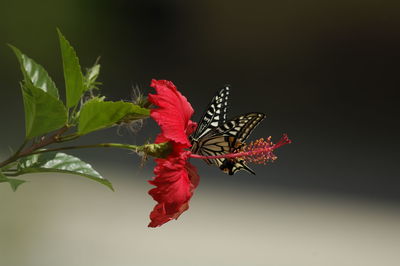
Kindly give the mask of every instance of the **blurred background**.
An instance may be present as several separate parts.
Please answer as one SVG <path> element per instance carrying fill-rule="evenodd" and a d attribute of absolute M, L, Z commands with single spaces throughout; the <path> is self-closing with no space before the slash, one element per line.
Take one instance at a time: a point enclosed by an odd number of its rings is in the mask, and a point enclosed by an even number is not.
<path fill-rule="evenodd" d="M 54 1 L 0 0 L 0 111 L 2 122 L 0 156 L 4 158 L 21 143 L 24 134 L 23 105 L 18 83 L 22 77 L 16 59 L 6 43 L 13 44 L 46 68 L 60 89 L 64 88 L 56 26 L 61 30 L 77 51 L 82 67 L 90 67 L 100 55 L 102 91 L 110 100 L 131 100 L 133 87 L 137 85 L 147 94 L 151 78 L 172 80 L 192 104 L 196 112 L 193 119 L 198 120 L 216 90 L 225 84 L 231 84 L 229 116 L 254 111 L 264 112 L 268 116 L 249 139 L 271 136 L 276 140 L 286 132 L 294 143 L 277 150 L 278 160 L 269 166 L 254 166 L 257 176 L 244 173 L 228 176 L 201 161 L 193 162 L 199 168 L 201 182 L 191 202 L 191 208 L 178 219 L 156 229 L 147 229 L 148 215 L 155 203 L 147 194 L 154 164 L 151 160 L 141 169 L 136 155 L 117 150 L 92 150 L 72 152 L 90 163 L 115 185 L 116 193 L 83 178 L 65 175 L 30 175 L 23 178 L 29 181 L 14 194 L 6 183 L 0 185 L 0 266 L 146 265 L 398 265 L 400 242 L 400 192 L 398 106 L 400 43 L 400 4 L 390 0 L 284 1 L 211 1 L 171 1 L 161 0 L 121 1 L 68 0 Z M 86 136 L 80 143 L 95 143 L 106 140 L 140 144 L 155 137 L 158 129 L 152 121 L 146 121 L 143 130 L 136 135 L 123 128 L 115 128 Z"/>

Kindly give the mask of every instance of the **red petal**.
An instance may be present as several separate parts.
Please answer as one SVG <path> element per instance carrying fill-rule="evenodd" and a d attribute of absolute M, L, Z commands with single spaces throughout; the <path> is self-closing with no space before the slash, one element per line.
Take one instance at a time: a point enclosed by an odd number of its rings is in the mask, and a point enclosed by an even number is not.
<path fill-rule="evenodd" d="M 190 181 L 192 184 L 194 189 L 198 186 L 200 178 L 197 171 L 197 168 L 193 165 L 188 162 L 187 162 L 186 166 L 185 166 L 189 176 Z"/>
<path fill-rule="evenodd" d="M 169 221 L 173 219 L 177 219 L 180 215 L 182 213 L 186 210 L 188 209 L 188 203 L 182 205 L 180 210 L 174 214 L 167 214 L 164 206 L 164 202 L 156 205 L 150 215 L 151 222 L 149 223 L 148 227 L 158 227 Z"/>
<path fill-rule="evenodd" d="M 193 194 L 193 190 L 198 184 L 198 176 L 195 168 L 187 162 L 188 157 L 188 153 L 184 152 L 177 157 L 170 157 L 167 159 L 156 159 L 157 165 L 154 171 L 157 176 L 152 180 L 148 182 L 157 187 L 152 189 L 148 192 L 158 203 L 154 208 L 150 215 L 151 221 L 148 227 L 157 227 L 173 219 L 177 219 L 189 206 L 189 201 Z"/>
<path fill-rule="evenodd" d="M 156 90 L 157 94 L 149 94 L 149 101 L 159 107 L 156 109 L 151 109 L 151 117 L 158 123 L 162 130 L 164 137 L 175 142 L 185 145 L 185 148 L 190 147 L 190 142 L 187 137 L 187 133 L 193 130 L 193 123 L 190 119 L 194 112 L 192 107 L 185 97 L 178 91 L 172 82 L 164 80 L 152 80 L 151 86 Z"/>

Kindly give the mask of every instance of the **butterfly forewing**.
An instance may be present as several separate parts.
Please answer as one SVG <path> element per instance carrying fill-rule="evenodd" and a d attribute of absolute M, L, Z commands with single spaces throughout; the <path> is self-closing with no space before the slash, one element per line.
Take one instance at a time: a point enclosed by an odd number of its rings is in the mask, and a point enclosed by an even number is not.
<path fill-rule="evenodd" d="M 226 118 L 227 110 L 227 104 L 229 93 L 229 86 L 225 86 L 217 92 L 211 101 L 206 111 L 203 115 L 199 123 L 195 132 L 192 136 L 192 140 L 198 140 L 204 136 L 210 131 L 225 122 Z"/>

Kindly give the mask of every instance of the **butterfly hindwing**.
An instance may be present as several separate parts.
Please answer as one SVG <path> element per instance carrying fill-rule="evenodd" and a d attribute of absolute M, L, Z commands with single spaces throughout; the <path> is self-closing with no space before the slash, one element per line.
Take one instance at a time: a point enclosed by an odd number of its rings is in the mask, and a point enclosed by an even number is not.
<path fill-rule="evenodd" d="M 223 160 L 220 166 L 219 167 L 221 170 L 231 175 L 235 174 L 238 171 L 243 169 L 252 174 L 255 175 L 255 172 L 245 164 L 244 160 L 240 159 L 234 159 L 236 160 L 228 159 L 223 159 Z"/>
<path fill-rule="evenodd" d="M 244 142 L 259 123 L 265 118 L 265 114 L 259 113 L 254 112 L 243 115 L 226 122 L 215 130 L 219 132 L 218 133 L 228 137 L 228 141 L 230 149 L 229 154 L 238 151 L 242 146 Z M 244 160 L 239 158 L 234 159 L 222 159 L 219 168 L 230 175 L 232 175 L 238 171 L 243 169 L 250 173 L 255 174 L 253 170 L 246 165 Z"/>
<path fill-rule="evenodd" d="M 192 151 L 201 155 L 205 156 L 224 155 L 222 154 L 232 153 L 240 149 L 243 143 L 258 124 L 264 119 L 265 115 L 261 113 L 247 113 L 249 114 L 242 115 L 220 124 L 219 126 L 211 129 L 197 141 L 194 144 Z M 243 169 L 253 174 L 256 174 L 245 164 L 244 160 L 238 159 L 228 159 L 221 158 L 217 159 L 210 159 L 204 160 L 209 164 L 216 164 L 220 169 L 229 174 L 232 175 L 236 172 Z"/>
<path fill-rule="evenodd" d="M 201 155 L 206 156 L 210 156 L 221 155 L 229 153 L 231 149 L 229 140 L 227 139 L 230 137 L 221 135 L 215 135 L 217 136 L 206 137 L 202 138 L 197 145 L 198 148 L 195 152 Z M 214 164 L 218 166 L 218 167 L 222 164 L 224 159 L 218 158 L 220 159 L 206 159 L 205 161 L 209 164 Z"/>

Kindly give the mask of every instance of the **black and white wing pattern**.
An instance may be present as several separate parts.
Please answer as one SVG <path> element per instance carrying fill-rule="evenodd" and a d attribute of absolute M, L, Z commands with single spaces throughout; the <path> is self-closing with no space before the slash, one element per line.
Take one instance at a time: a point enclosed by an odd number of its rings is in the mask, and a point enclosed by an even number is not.
<path fill-rule="evenodd" d="M 213 129 L 225 122 L 227 113 L 227 105 L 229 93 L 229 86 L 227 85 L 218 91 L 215 95 L 211 101 L 202 117 L 199 122 L 196 130 L 191 137 L 192 141 L 197 141 L 208 133 Z"/>
<path fill-rule="evenodd" d="M 220 124 L 220 125 L 209 130 L 197 140 L 193 141 L 192 152 L 205 156 L 221 155 L 234 152 L 241 148 L 244 142 L 258 124 L 265 118 L 264 114 L 255 112 L 242 115 Z M 236 172 L 243 169 L 253 174 L 256 174 L 245 164 L 244 160 L 239 159 L 227 159 L 222 158 L 218 159 L 210 159 L 204 160 L 209 164 L 216 164 L 220 169 L 229 174 L 232 175 Z"/>

